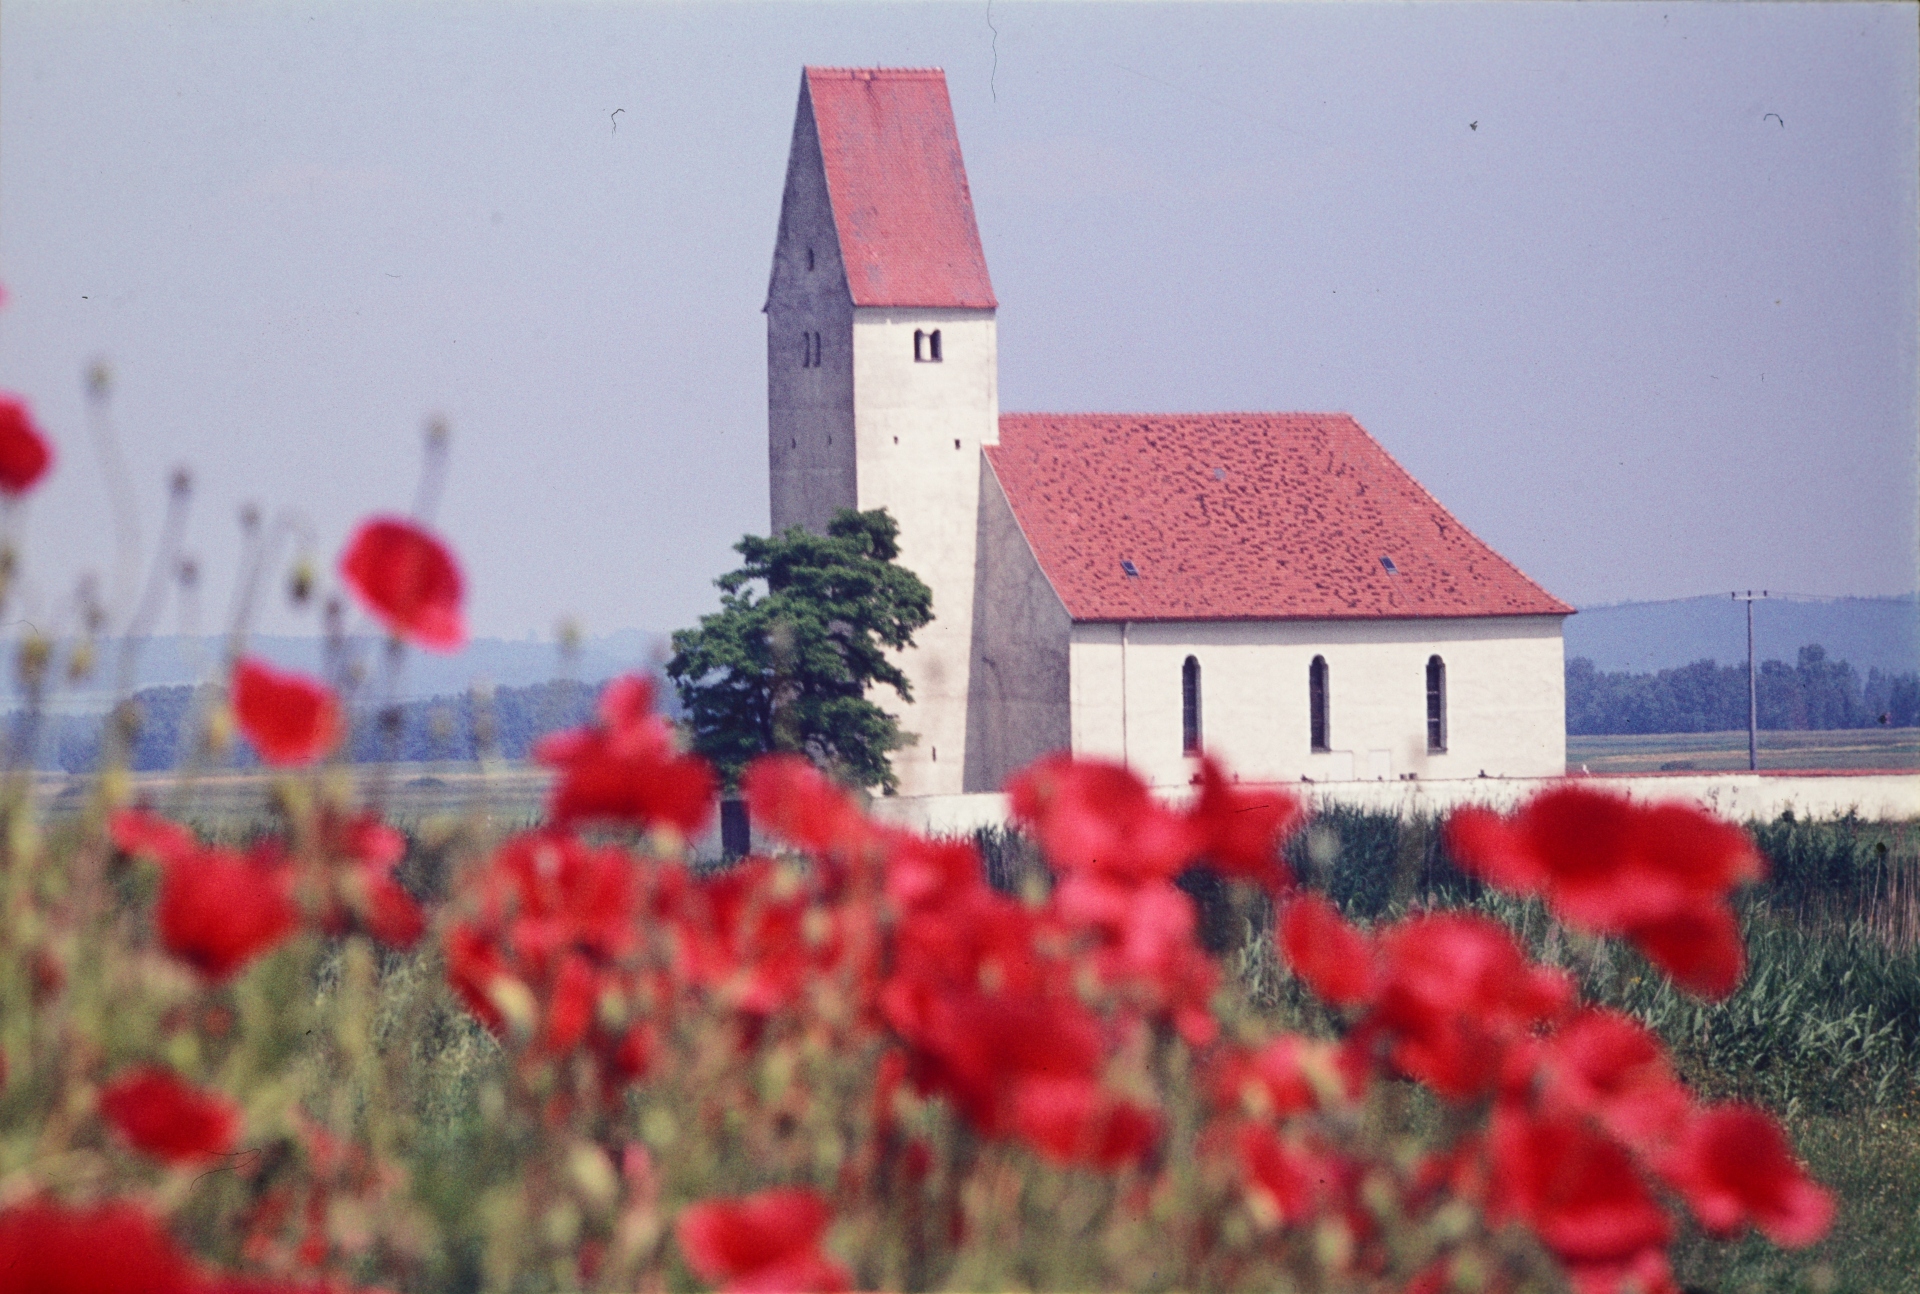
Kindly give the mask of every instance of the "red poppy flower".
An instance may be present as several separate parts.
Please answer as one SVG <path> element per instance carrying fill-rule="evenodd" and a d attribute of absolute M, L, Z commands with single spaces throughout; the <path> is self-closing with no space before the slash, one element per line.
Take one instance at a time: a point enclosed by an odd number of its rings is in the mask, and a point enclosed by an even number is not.
<path fill-rule="evenodd" d="M 1235 1139 L 1235 1147 L 1246 1173 L 1249 1194 L 1278 1222 L 1296 1221 L 1311 1216 L 1325 1183 L 1326 1174 L 1313 1158 L 1288 1147 L 1271 1128 L 1261 1125 L 1251 1125 L 1240 1130 Z"/>
<path fill-rule="evenodd" d="M 323 815 L 317 834 L 327 858 L 328 895 L 320 924 L 329 934 L 340 935 L 356 927 L 390 948 L 411 948 L 425 931 L 426 917 L 419 904 L 395 878 L 394 871 L 406 854 L 406 838 L 369 812 L 350 816 L 329 812 Z"/>
<path fill-rule="evenodd" d="M 148 858 L 165 865 L 195 854 L 200 850 L 200 843 L 190 831 L 145 809 L 131 809 L 114 812 L 109 823 L 109 832 L 115 847 L 127 854 Z"/>
<path fill-rule="evenodd" d="M 1450 1100 L 1465 1100 L 1484 1093 L 1499 1080 L 1510 1048 L 1528 1038 L 1535 1026 L 1562 1015 L 1573 998 L 1572 984 L 1563 973 L 1530 965 L 1508 929 L 1486 917 L 1450 912 L 1416 916 L 1387 929 L 1378 940 L 1383 968 L 1382 985 L 1373 1010 L 1362 1025 L 1363 1032 L 1383 1031 L 1392 1039 L 1394 1064 Z"/>
<path fill-rule="evenodd" d="M 1013 1122 L 1017 1134 L 1044 1157 L 1062 1165 L 1084 1165 L 1110 1171 L 1141 1158 L 1159 1141 L 1160 1121 L 1154 1113 L 1133 1103 L 1108 1097 L 1096 1081 L 1072 1078 L 1033 1078 L 1022 1081 L 1014 1091 Z"/>
<path fill-rule="evenodd" d="M 1681 1192 L 1702 1224 L 1713 1232 L 1728 1236 L 1750 1221 L 1777 1244 L 1791 1248 L 1812 1244 L 1826 1234 L 1836 1211 L 1832 1195 L 1811 1179 L 1793 1158 L 1787 1140 L 1774 1120 L 1761 1110 L 1741 1105 L 1726 1105 L 1704 1111 L 1695 1118 L 1672 1153 L 1661 1164 L 1662 1175 Z"/>
<path fill-rule="evenodd" d="M 598 724 L 548 736 L 537 745 L 535 759 L 560 771 L 548 802 L 548 821 L 559 829 L 585 821 L 613 821 L 646 827 L 665 822 L 689 837 L 702 830 L 712 814 L 716 785 L 710 766 L 698 756 L 676 752 L 669 724 L 652 712 L 654 682 L 645 676 L 629 675 L 610 682 L 602 694 Z"/>
<path fill-rule="evenodd" d="M 122 1076 L 102 1092 L 99 1103 L 103 1115 L 136 1149 L 174 1164 L 219 1157 L 231 1151 L 240 1127 L 241 1112 L 233 1102 L 185 1083 L 168 1070 L 143 1066 Z"/>
<path fill-rule="evenodd" d="M 156 1219 L 134 1204 L 116 1201 L 72 1209 L 49 1200 L 33 1200 L 0 1210 L 0 1289 L 36 1294 L 188 1294 L 199 1286 L 185 1257 Z"/>
<path fill-rule="evenodd" d="M 476 1018 L 495 1035 L 505 1035 L 508 1021 L 500 1005 L 500 989 L 503 984 L 517 981 L 506 960 L 493 942 L 473 928 L 457 925 L 448 930 L 444 945 L 449 983 Z"/>
<path fill-rule="evenodd" d="M 986 887 L 984 863 L 976 846 L 968 840 L 932 840 L 903 833 L 889 840 L 885 863 L 885 888 L 887 897 L 902 908 L 933 907 L 961 898 Z"/>
<path fill-rule="evenodd" d="M 1674 1072 L 1657 1037 L 1634 1020 L 1618 1012 L 1593 1008 L 1582 1010 L 1540 1046 L 1531 1066 L 1530 1081 L 1537 1082 L 1543 1103 L 1551 1110 L 1589 1115 L 1620 1143 L 1642 1154 L 1654 1154 L 1668 1147 L 1686 1126 L 1693 1105 Z"/>
<path fill-rule="evenodd" d="M 390 874 L 372 874 L 370 869 L 363 869 L 360 879 L 360 923 L 368 935 L 388 947 L 403 950 L 412 948 L 426 931 L 426 916 L 419 904 Z"/>
<path fill-rule="evenodd" d="M 0 394 L 0 494 L 15 498 L 31 489 L 48 469 L 52 461 L 52 452 L 48 443 L 34 425 L 28 407 L 17 397 Z"/>
<path fill-rule="evenodd" d="M 1226 774 L 1211 756 L 1202 757 L 1199 778 L 1200 793 L 1187 818 L 1201 838 L 1200 853 L 1206 864 L 1220 874 L 1252 880 L 1274 893 L 1292 883 L 1292 875 L 1279 853 L 1281 845 L 1305 816 L 1298 798 L 1278 787 L 1243 789 L 1228 781 Z"/>
<path fill-rule="evenodd" d="M 1645 1253 L 1661 1253 L 1673 1235 L 1673 1224 L 1636 1171 L 1626 1152 L 1576 1119 L 1533 1118 L 1502 1110 L 1495 1113 L 1491 1138 L 1495 1188 L 1489 1216 L 1497 1223 L 1514 1217 L 1526 1223 L 1574 1275 L 1584 1266 L 1618 1267 L 1635 1263 Z"/>
<path fill-rule="evenodd" d="M 378 516 L 361 524 L 351 537 L 339 564 L 342 577 L 371 613 L 399 637 L 435 651 L 456 652 L 467 640 L 462 610 L 463 580 L 452 555 L 440 540 L 409 519 Z"/>
<path fill-rule="evenodd" d="M 1677 985 L 1702 996 L 1716 999 L 1728 996 L 1745 977 L 1745 950 L 1738 922 L 1732 910 L 1724 903 L 1704 902 L 1675 912 L 1668 917 L 1636 926 L 1627 932 L 1633 943 L 1652 963 L 1666 971 Z"/>
<path fill-rule="evenodd" d="M 512 1023 L 540 1053 L 558 1056 L 584 1046 L 598 1056 L 616 1079 L 644 1070 L 647 1039 L 602 1020 L 597 1012 L 603 993 L 629 983 L 628 956 L 638 944 L 636 874 L 629 856 L 617 849 L 592 849 L 570 835 L 535 832 L 512 838 L 496 852 L 473 882 L 477 913 L 448 930 L 444 944 L 449 982 L 483 1024 L 502 1036 Z"/>
<path fill-rule="evenodd" d="M 1045 999 L 1008 993 L 993 995 L 956 988 L 915 997 L 903 992 L 889 992 L 882 997 L 890 1021 L 916 1045 L 914 1077 L 919 1090 L 945 1094 L 976 1129 L 986 1136 L 1000 1136 L 1014 1127 L 1016 1097 L 1023 1081 L 1038 1079 L 1097 1080 L 1104 1056 L 1099 1022 L 1082 1002 L 1068 997 Z"/>
<path fill-rule="evenodd" d="M 1355 1006 L 1372 998 L 1376 983 L 1373 947 L 1365 935 L 1346 922 L 1334 905 L 1317 894 L 1301 894 L 1288 904 L 1282 921 L 1281 942 L 1290 965 L 1319 997 L 1336 1006 Z"/>
<path fill-rule="evenodd" d="M 819 857 L 848 853 L 869 840 L 872 829 L 849 796 L 803 757 L 795 754 L 771 754 L 755 760 L 744 773 L 741 785 L 752 818 L 767 830 Z"/>
<path fill-rule="evenodd" d="M 1457 811 L 1448 822 L 1446 838 L 1450 850 L 1468 870 L 1511 892 L 1542 895 L 1555 914 L 1570 924 L 1601 933 L 1626 936 L 1685 987 L 1718 998 L 1732 991 L 1744 970 L 1744 955 L 1726 898 L 1734 888 L 1763 876 L 1764 863 L 1745 831 L 1690 806 L 1669 803 L 1647 806 L 1575 784 L 1541 793 L 1509 819 L 1479 808 Z"/>
<path fill-rule="evenodd" d="M 1258 1118 L 1283 1117 L 1319 1108 L 1324 1093 L 1341 1092 L 1350 1099 L 1361 1095 L 1365 1075 L 1345 1073 L 1337 1049 L 1331 1044 L 1285 1032 L 1256 1050 L 1227 1052 L 1215 1061 L 1210 1082 L 1217 1101 L 1230 1106 L 1242 1105 Z"/>
<path fill-rule="evenodd" d="M 242 732 L 269 765 L 298 765 L 310 762 L 330 751 L 340 733 L 340 711 L 332 692 L 320 683 L 301 674 L 279 671 L 252 657 L 240 659 L 233 670 L 232 695 L 236 717 Z"/>
<path fill-rule="evenodd" d="M 1145 783 L 1123 765 L 1099 760 L 1077 759 L 1063 752 L 1038 760 L 1007 783 L 1014 816 L 1032 829 L 1052 865 L 1066 871 L 1098 871 L 1136 880 L 1170 879 L 1192 860 L 1203 842 L 1202 833 L 1186 818 L 1157 801 Z"/>
<path fill-rule="evenodd" d="M 289 895 L 287 872 L 267 861 L 264 853 L 246 857 L 229 850 L 207 849 L 177 859 L 166 866 L 157 907 L 157 925 L 165 948 L 215 981 L 227 979 L 249 960 L 275 946 L 295 928 L 298 914 Z"/>
<path fill-rule="evenodd" d="M 822 1253 L 818 1242 L 832 1219 L 826 1202 L 812 1190 L 768 1190 L 747 1197 L 714 1199 L 685 1208 L 676 1225 L 676 1236 L 694 1271 L 705 1279 L 742 1294 L 774 1294 L 778 1292 L 846 1290 L 851 1282 L 848 1270 Z"/>

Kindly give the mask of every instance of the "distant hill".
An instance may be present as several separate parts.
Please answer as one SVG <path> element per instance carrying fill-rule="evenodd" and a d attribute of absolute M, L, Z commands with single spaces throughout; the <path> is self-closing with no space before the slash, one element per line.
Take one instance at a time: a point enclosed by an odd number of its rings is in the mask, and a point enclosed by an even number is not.
<path fill-rule="evenodd" d="M 1583 608 L 1565 622 L 1565 657 L 1590 659 L 1598 671 L 1654 672 L 1709 658 L 1723 664 L 1746 662 L 1745 605 L 1722 596 L 1663 602 L 1633 602 Z M 1821 644 L 1830 660 L 1849 662 L 1863 678 L 1872 669 L 1900 675 L 1920 668 L 1920 595 L 1895 598 L 1846 598 L 1821 601 L 1774 599 L 1756 601 L 1754 613 L 1757 658 L 1794 662 L 1802 645 Z"/>

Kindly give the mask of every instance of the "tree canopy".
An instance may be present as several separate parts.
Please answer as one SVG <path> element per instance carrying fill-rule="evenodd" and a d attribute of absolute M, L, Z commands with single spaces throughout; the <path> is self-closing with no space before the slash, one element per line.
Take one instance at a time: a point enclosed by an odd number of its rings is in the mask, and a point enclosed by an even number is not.
<path fill-rule="evenodd" d="M 914 740 L 867 695 L 875 685 L 887 685 L 906 703 L 912 700 L 909 680 L 885 652 L 912 646 L 912 634 L 932 620 L 932 593 L 916 575 L 898 564 L 898 525 L 884 509 L 861 512 L 842 508 L 821 536 L 795 526 L 777 537 L 746 536 L 734 546 L 745 564 L 715 581 L 722 592 L 722 610 L 703 617 L 698 627 L 673 634 L 674 655 L 665 667 L 681 698 L 694 749 L 712 762 L 728 786 L 735 786 L 748 761 L 773 750 L 801 752 L 848 785 L 893 789 L 897 783 L 887 755 Z"/>

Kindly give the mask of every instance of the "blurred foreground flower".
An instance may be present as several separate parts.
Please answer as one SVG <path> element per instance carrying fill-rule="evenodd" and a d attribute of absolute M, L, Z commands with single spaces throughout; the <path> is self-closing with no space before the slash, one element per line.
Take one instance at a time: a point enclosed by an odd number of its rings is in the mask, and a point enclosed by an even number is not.
<path fill-rule="evenodd" d="M 291 874 L 276 861 L 272 842 L 246 853 L 200 845 L 188 831 L 143 810 L 115 813 L 111 825 L 112 840 L 122 851 L 155 860 L 163 870 L 155 920 L 165 949 L 216 982 L 228 979 L 250 960 L 274 947 L 297 927 L 298 912 L 291 895 Z"/>
<path fill-rule="evenodd" d="M 1509 819 L 1476 807 L 1453 813 L 1446 830 L 1449 849 L 1468 871 L 1511 893 L 1542 896 L 1555 915 L 1570 925 L 1603 934 L 1626 936 L 1685 988 L 1710 997 L 1726 997 L 1744 973 L 1744 950 L 1728 898 L 1735 888 L 1762 878 L 1764 863 L 1746 832 L 1687 805 L 1638 805 L 1622 797 L 1570 784 L 1539 794 Z"/>
<path fill-rule="evenodd" d="M 682 1213 L 676 1231 L 689 1263 L 700 1276 L 735 1294 L 791 1294 L 796 1291 L 841 1291 L 851 1287 L 848 1270 L 819 1250 L 819 1241 L 832 1217 L 826 1203 L 814 1192 L 802 1190 L 770 1190 L 742 1198 L 710 1200 L 690 1207 Z"/>
<path fill-rule="evenodd" d="M 34 1200 L 0 1210 L 0 1288 L 12 1294 L 187 1294 L 197 1288 L 190 1266 L 159 1222 L 143 1208 L 124 1202 L 108 1202 L 84 1208 L 68 1208 L 49 1200 Z"/>
<path fill-rule="evenodd" d="M 267 764 L 296 765 L 308 763 L 328 753 L 341 733 L 340 709 L 331 691 L 319 682 L 297 673 L 279 671 L 252 657 L 241 659 L 234 668 L 231 689 L 234 711 L 241 730 Z"/>
<path fill-rule="evenodd" d="M 444 543 L 410 519 L 378 516 L 363 523 L 351 536 L 340 562 L 341 576 L 369 611 L 396 636 L 431 650 L 453 653 L 465 644 L 466 632 L 462 609 L 463 583 L 460 571 Z"/>
<path fill-rule="evenodd" d="M 226 1098 L 194 1088 L 169 1071 L 153 1067 L 141 1067 L 119 1078 L 102 1093 L 99 1105 L 104 1116 L 135 1148 L 168 1162 L 189 1162 L 222 1156 L 232 1149 L 240 1127 L 240 1110 Z"/>
<path fill-rule="evenodd" d="M 52 449 L 33 423 L 28 406 L 16 396 L 0 394 L 0 494 L 17 497 L 32 488 L 51 466 Z"/>
<path fill-rule="evenodd" d="M 601 695 L 598 724 L 547 736 L 536 747 L 535 759 L 559 771 L 548 804 L 548 819 L 554 827 L 563 829 L 581 822 L 613 822 L 644 828 L 664 822 L 689 837 L 698 833 L 710 818 L 716 784 L 711 768 L 701 758 L 676 752 L 672 728 L 653 712 L 654 681 L 641 675 L 627 675 L 610 682 Z"/>

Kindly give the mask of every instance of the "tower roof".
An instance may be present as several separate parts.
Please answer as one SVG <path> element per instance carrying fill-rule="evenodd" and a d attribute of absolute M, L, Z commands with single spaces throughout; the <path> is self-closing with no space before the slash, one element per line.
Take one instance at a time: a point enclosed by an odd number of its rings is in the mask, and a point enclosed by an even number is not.
<path fill-rule="evenodd" d="M 856 69 L 807 67 L 804 87 L 814 115 L 833 215 L 854 306 L 898 306 L 990 309 L 996 306 L 977 227 L 943 71 L 936 69 Z"/>
<path fill-rule="evenodd" d="M 1000 443 L 984 451 L 1033 553 L 1072 618 L 1079 620 L 1335 619 L 1564 615 L 1572 612 L 1462 525 L 1347 414 L 1230 413 L 1205 415 L 1015 414 L 1000 418 Z"/>

